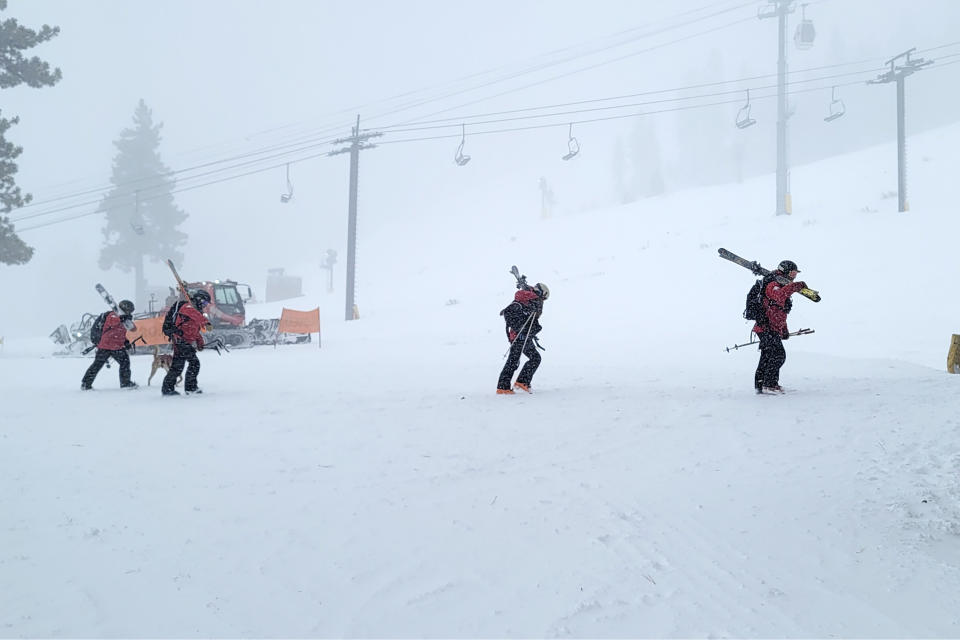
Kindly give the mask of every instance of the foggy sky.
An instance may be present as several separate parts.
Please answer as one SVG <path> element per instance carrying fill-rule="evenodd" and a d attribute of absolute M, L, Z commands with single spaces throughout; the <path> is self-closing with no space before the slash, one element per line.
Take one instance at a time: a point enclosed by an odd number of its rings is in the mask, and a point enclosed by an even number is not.
<path fill-rule="evenodd" d="M 3 18 L 14 17 L 33 29 L 45 22 L 62 28 L 57 39 L 29 51 L 63 70 L 63 79 L 55 88 L 4 90 L 1 103 L 4 115 L 22 119 L 6 136 L 24 148 L 16 181 L 38 201 L 108 184 L 116 136 L 130 124 L 135 105 L 143 97 L 163 126 L 162 158 L 175 170 L 322 133 L 327 136 L 347 135 L 357 113 L 372 128 L 413 120 L 472 115 L 627 94 L 776 72 L 776 21 L 754 18 L 767 2 L 652 1 L 540 2 L 518 0 L 472 3 L 437 0 L 410 2 L 279 0 L 131 1 L 11 0 Z M 582 155 L 565 164 L 567 127 L 470 138 L 464 144 L 473 161 L 464 168 L 452 163 L 459 138 L 382 146 L 361 155 L 361 229 L 366 239 L 410 216 L 450 216 L 461 210 L 490 210 L 493 225 L 510 215 L 538 215 L 540 199 L 536 180 L 543 175 L 555 186 L 562 211 L 572 213 L 616 204 L 610 171 L 614 143 L 637 127 L 635 118 L 575 127 Z M 296 200 L 280 204 L 285 181 L 280 169 L 177 194 L 177 201 L 191 216 L 182 229 L 190 234 L 184 268 L 201 278 L 228 277 L 257 282 L 272 265 L 307 270 L 330 247 L 346 255 L 347 155 L 295 163 L 291 168 Z M 879 63 L 910 47 L 931 47 L 952 42 L 960 25 L 960 4 L 952 0 L 817 0 L 806 8 L 818 31 L 815 48 L 800 52 L 788 43 L 791 69 L 870 59 Z M 828 132 L 822 126 L 830 92 L 796 96 L 791 127 L 791 157 L 798 162 L 822 152 L 847 150 L 895 136 L 893 87 L 863 86 L 843 91 L 849 114 Z M 489 69 L 521 70 L 544 54 L 579 45 L 611 43 L 613 35 L 645 25 L 655 26 L 742 5 L 746 6 L 701 23 L 501 83 L 377 119 L 372 117 L 397 106 L 383 98 L 439 86 Z M 26 267 L 0 267 L 0 278 L 47 278 L 58 265 L 69 263 L 76 286 L 99 280 L 132 287 L 132 275 L 97 270 L 101 216 L 91 216 L 23 233 L 38 255 Z M 909 81 L 909 127 L 916 131 L 955 119 L 957 69 L 920 73 Z M 654 129 L 672 189 L 684 187 L 683 167 L 668 166 L 692 141 L 682 122 L 700 111 L 643 117 Z M 757 101 L 752 115 L 762 122 L 744 138 L 756 172 L 773 169 L 775 101 Z M 752 20 L 522 90 L 515 88 L 752 15 Z M 712 109 L 731 125 L 721 134 L 733 141 L 735 105 Z M 161 267 L 151 264 L 148 279 L 166 282 Z M 432 113 L 475 100 L 475 104 L 428 117 Z M 64 217 L 93 210 L 88 207 L 57 214 Z M 403 246 L 389 262 L 417 248 Z M 800 11 L 791 18 L 790 37 Z"/>

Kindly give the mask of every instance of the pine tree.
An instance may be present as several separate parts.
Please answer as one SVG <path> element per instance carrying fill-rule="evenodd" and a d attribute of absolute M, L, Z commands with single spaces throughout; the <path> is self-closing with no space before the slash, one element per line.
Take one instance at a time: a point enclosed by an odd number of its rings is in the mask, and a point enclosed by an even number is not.
<path fill-rule="evenodd" d="M 38 32 L 22 26 L 13 18 L 0 22 L 0 90 L 24 84 L 36 88 L 53 85 L 61 79 L 61 72 L 58 68 L 51 71 L 49 64 L 36 57 L 25 59 L 22 52 L 57 36 L 60 28 L 43 25 Z M 24 264 L 32 258 L 34 250 L 20 239 L 15 232 L 13 224 L 5 214 L 30 202 L 33 196 L 24 194 L 13 179 L 19 168 L 14 161 L 22 152 L 22 148 L 8 141 L 5 136 L 8 129 L 19 121 L 18 117 L 3 118 L 0 111 L 0 264 Z M 7 0 L 0 0 L 0 11 L 6 10 Z"/>
<path fill-rule="evenodd" d="M 173 195 L 176 181 L 170 169 L 164 164 L 159 155 L 160 131 L 162 123 L 154 124 L 151 111 L 141 98 L 133 116 L 134 126 L 123 130 L 114 144 L 118 151 L 114 159 L 111 181 L 113 188 L 101 201 L 100 210 L 105 213 L 106 223 L 103 229 L 104 245 L 101 250 L 99 265 L 104 270 L 116 266 L 125 272 L 135 271 L 136 306 L 145 305 L 144 257 L 149 257 L 153 263 L 170 258 L 177 264 L 182 263 L 182 253 L 178 250 L 185 245 L 188 236 L 176 228 L 189 217 L 175 203 Z"/>

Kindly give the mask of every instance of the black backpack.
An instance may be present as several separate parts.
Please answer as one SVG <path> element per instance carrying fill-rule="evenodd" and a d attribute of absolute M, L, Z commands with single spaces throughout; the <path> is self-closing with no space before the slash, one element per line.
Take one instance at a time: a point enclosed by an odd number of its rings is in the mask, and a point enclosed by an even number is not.
<path fill-rule="evenodd" d="M 746 299 L 745 309 L 743 313 L 744 318 L 761 324 L 766 323 L 767 319 L 763 303 L 765 279 L 758 279 L 748 292 Z"/>
<path fill-rule="evenodd" d="M 102 337 L 105 321 L 110 311 L 107 311 L 100 314 L 95 320 L 90 330 L 90 338 L 93 345 L 98 345 Z"/>
<path fill-rule="evenodd" d="M 167 310 L 162 326 L 162 331 L 164 335 L 171 339 L 172 339 L 178 330 L 176 323 L 176 316 L 182 306 L 186 302 L 182 301 L 178 301 Z"/>

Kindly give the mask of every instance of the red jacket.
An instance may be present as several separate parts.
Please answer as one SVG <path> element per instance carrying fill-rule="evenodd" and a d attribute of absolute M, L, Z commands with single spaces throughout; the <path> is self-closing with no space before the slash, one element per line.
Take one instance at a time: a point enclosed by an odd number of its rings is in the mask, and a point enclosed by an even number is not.
<path fill-rule="evenodd" d="M 781 286 L 776 280 L 772 280 L 766 287 L 763 300 L 763 304 L 767 319 L 767 325 L 756 324 L 753 331 L 759 334 L 767 328 L 781 336 L 789 332 L 787 325 L 787 314 L 784 308 L 787 300 L 794 293 L 806 288 L 806 284 L 802 281 L 794 282 Z"/>
<path fill-rule="evenodd" d="M 101 338 L 97 346 L 98 349 L 109 350 L 119 350 L 124 348 L 124 344 L 126 340 L 127 331 L 119 317 L 115 312 L 110 311 L 107 316 L 104 322 Z"/>
<path fill-rule="evenodd" d="M 182 336 L 178 336 L 178 340 L 193 344 L 196 344 L 197 348 L 202 348 L 204 344 L 200 331 L 208 322 L 204 316 L 191 305 L 185 304 L 180 309 L 175 320 L 175 326 L 183 332 Z"/>
<path fill-rule="evenodd" d="M 537 318 L 542 311 L 542 301 L 537 294 L 530 290 L 520 290 L 516 292 L 514 301 L 500 312 L 505 317 L 508 341 L 513 342 L 521 330 L 529 331 L 530 335 L 536 335 L 542 328 Z M 536 314 L 532 321 L 529 320 L 532 314 Z"/>

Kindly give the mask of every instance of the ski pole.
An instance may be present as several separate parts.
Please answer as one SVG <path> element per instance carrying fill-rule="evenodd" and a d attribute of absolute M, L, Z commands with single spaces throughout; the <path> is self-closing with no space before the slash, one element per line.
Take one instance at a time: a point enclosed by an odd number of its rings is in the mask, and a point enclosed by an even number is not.
<path fill-rule="evenodd" d="M 532 321 L 525 336 L 525 339 L 521 349 L 521 355 L 525 350 L 525 348 L 530 336 L 532 329 Z M 535 320 L 538 316 L 540 312 L 536 312 L 531 315 L 530 320 Z"/>
<path fill-rule="evenodd" d="M 222 340 L 221 338 L 217 338 L 217 339 L 204 347 L 205 348 L 212 348 L 217 352 L 218 356 L 221 355 L 221 349 L 226 352 L 229 353 L 227 346 Z"/>
<path fill-rule="evenodd" d="M 733 350 L 737 350 L 740 348 L 755 345 L 759 345 L 759 340 L 753 340 L 742 344 L 737 344 L 724 348 L 727 353 Z M 788 336 L 794 336 L 807 335 L 815 333 L 815 330 L 806 328 L 794 332 L 788 333 Z"/>
<path fill-rule="evenodd" d="M 739 348 L 746 347 L 759 344 L 759 341 L 750 340 L 749 342 L 741 344 L 736 344 L 732 346 L 725 348 L 725 351 L 729 353 L 732 350 L 738 350 Z"/>
<path fill-rule="evenodd" d="M 532 329 L 532 325 L 531 321 L 540 313 L 534 313 L 525 321 L 518 332 L 517 337 L 524 332 L 528 324 L 529 324 Z M 510 341 L 510 345 L 504 354 L 502 358 L 506 358 L 512 346 L 516 339 L 516 337 Z M 525 338 L 523 349 L 525 348 L 526 340 Z"/>

